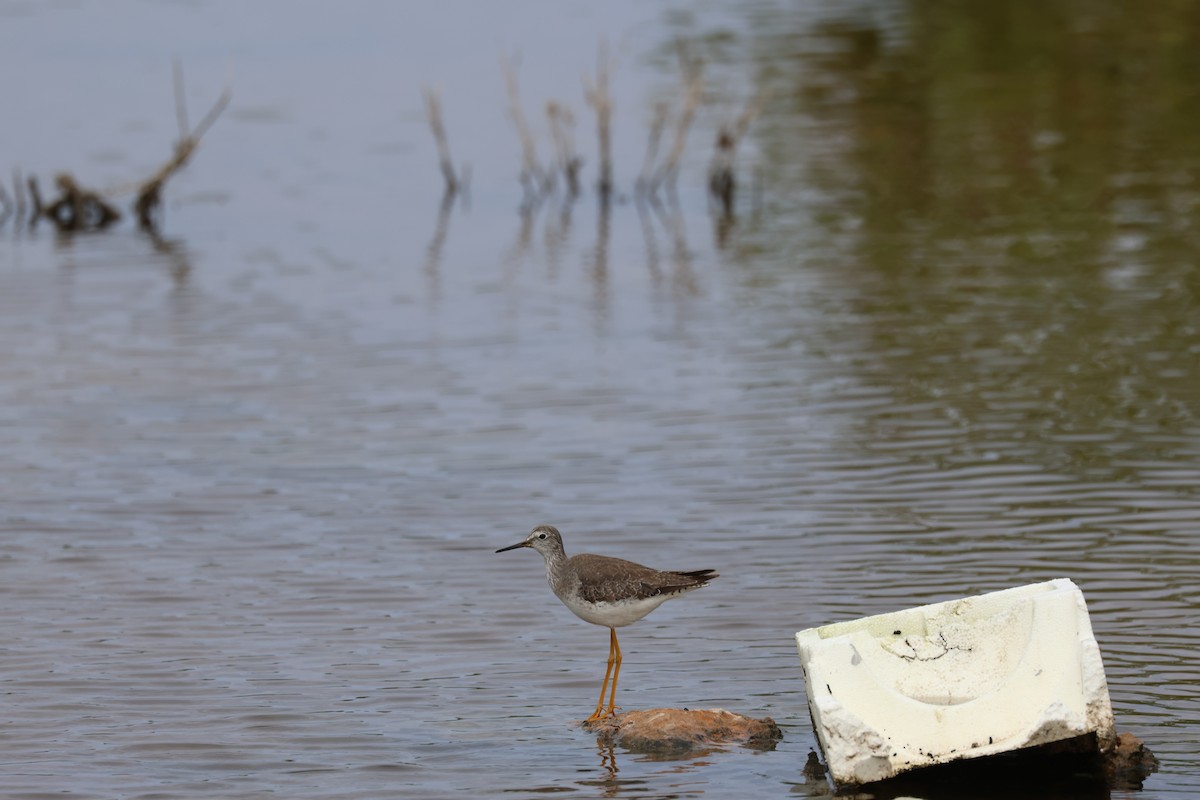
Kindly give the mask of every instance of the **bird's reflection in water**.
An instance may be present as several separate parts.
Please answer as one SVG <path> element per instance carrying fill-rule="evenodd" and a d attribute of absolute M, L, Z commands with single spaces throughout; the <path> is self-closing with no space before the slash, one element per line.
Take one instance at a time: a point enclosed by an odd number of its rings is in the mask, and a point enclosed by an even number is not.
<path fill-rule="evenodd" d="M 590 784 L 604 788 L 604 796 L 615 796 L 619 790 L 621 785 L 618 778 L 619 768 L 614 746 L 610 744 L 597 743 L 597 747 L 600 757 L 601 777 Z"/>
<path fill-rule="evenodd" d="M 636 762 L 663 765 L 659 768 L 646 772 L 639 771 L 636 777 L 631 776 L 621 777 L 616 746 L 610 742 L 597 738 L 597 747 L 600 763 L 599 775 L 594 779 L 579 781 L 579 785 L 602 789 L 603 797 L 618 797 L 624 795 L 642 794 L 647 786 L 661 786 L 661 776 L 676 775 L 690 775 L 700 768 L 711 766 L 714 762 L 708 757 L 715 751 L 711 750 L 690 751 L 686 753 L 641 754 L 627 753 L 626 757 L 632 757 Z M 683 795 L 695 793 L 698 787 L 692 783 L 681 783 L 674 787 Z"/>

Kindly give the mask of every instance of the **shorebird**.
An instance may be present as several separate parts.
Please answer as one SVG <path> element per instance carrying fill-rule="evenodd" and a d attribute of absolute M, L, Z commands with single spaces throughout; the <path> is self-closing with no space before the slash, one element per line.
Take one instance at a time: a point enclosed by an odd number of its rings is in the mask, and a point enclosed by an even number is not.
<path fill-rule="evenodd" d="M 641 619 L 667 600 L 704 586 L 719 576 L 715 570 L 677 571 L 661 571 L 619 558 L 588 554 L 566 557 L 560 532 L 552 525 L 539 525 L 521 542 L 498 549 L 497 553 L 524 547 L 534 549 L 544 557 L 549 587 L 565 606 L 582 619 L 593 624 L 608 627 L 610 631 L 610 648 L 605 677 L 595 711 L 584 722 L 595 722 L 616 715 L 615 694 L 622 659 L 615 628 L 629 625 Z M 606 689 L 609 693 L 608 709 L 603 709 Z"/>

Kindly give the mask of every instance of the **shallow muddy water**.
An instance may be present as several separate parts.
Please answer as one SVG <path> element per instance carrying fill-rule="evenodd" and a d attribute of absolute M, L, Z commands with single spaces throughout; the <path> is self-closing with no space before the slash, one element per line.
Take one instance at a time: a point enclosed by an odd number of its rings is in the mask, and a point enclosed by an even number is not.
<path fill-rule="evenodd" d="M 1005 12 L 932 4 L 441 4 L 437 10 L 393 3 L 186 3 L 1 3 L 1 84 L 0 155 L 47 186 L 57 169 L 104 188 L 144 178 L 168 157 L 176 132 L 170 60 L 181 59 L 193 121 L 231 79 L 235 99 L 168 190 L 161 237 L 144 236 L 127 220 L 108 233 L 68 237 L 8 220 L 0 230 L 0 593 L 1 795 L 8 797 L 642 797 L 821 796 L 800 772 L 814 742 L 792 633 L 804 627 L 1061 576 L 1084 590 L 1105 661 L 1118 727 L 1144 739 L 1164 763 L 1136 798 L 1186 798 L 1200 793 L 1200 631 L 1200 276 L 1197 29 L 1180 6 L 1149 13 L 1132 3 Z M 778 720 L 787 736 L 774 752 L 727 751 L 665 762 L 604 748 L 573 724 L 592 710 L 608 646 L 605 630 L 581 623 L 551 596 L 535 553 L 492 553 L 543 521 L 560 526 L 570 552 L 598 551 L 668 568 L 718 568 L 722 578 L 623 631 L 622 706 L 720 707 Z M 572 204 L 560 193 L 522 215 L 519 144 L 508 116 L 498 54 L 518 51 L 521 97 L 545 153 L 544 103 L 553 97 L 573 107 L 588 190 Z M 676 203 L 648 209 L 632 199 L 655 103 L 681 104 L 674 42 L 705 59 L 706 95 L 689 138 Z M 770 90 L 737 155 L 742 189 L 736 221 L 713 216 L 703 190 L 714 132 L 760 90 Z M 603 36 L 613 56 L 615 198 L 607 209 L 595 197 L 594 123 L 579 90 Z M 440 84 L 454 160 L 471 164 L 469 201 L 441 209 L 441 181 L 419 91 Z"/>

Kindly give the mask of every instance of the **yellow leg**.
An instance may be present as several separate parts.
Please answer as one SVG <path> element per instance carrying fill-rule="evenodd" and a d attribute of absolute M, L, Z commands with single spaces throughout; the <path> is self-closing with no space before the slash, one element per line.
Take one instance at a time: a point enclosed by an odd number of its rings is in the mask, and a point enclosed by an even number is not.
<path fill-rule="evenodd" d="M 616 648 L 616 642 L 615 629 L 610 629 L 610 648 L 606 672 L 602 685 L 597 706 L 592 715 L 585 720 L 585 722 L 594 722 L 602 719 L 606 716 L 603 712 L 604 695 L 608 687 L 609 678 L 613 670 L 614 664 L 619 657 L 619 648 Z"/>
<path fill-rule="evenodd" d="M 611 636 L 611 646 L 615 651 L 615 666 L 612 678 L 612 682 L 610 691 L 609 706 L 606 716 L 610 717 L 616 715 L 615 695 L 622 659 L 622 655 L 615 632 L 615 628 L 610 628 Z"/>

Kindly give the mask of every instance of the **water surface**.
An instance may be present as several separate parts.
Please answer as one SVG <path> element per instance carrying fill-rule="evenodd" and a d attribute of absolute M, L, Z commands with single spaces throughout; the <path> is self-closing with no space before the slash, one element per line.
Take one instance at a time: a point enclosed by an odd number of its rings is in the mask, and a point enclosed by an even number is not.
<path fill-rule="evenodd" d="M 15 797 L 343 797 L 820 795 L 800 772 L 813 740 L 792 633 L 801 628 L 1044 579 L 1070 577 L 1085 591 L 1104 657 L 1119 728 L 1143 737 L 1164 763 L 1138 798 L 1192 797 L 1197 790 L 1200 377 L 1196 28 L 1184 6 L 1148 11 L 1131 3 L 996 10 L 936 3 L 782 4 L 444 4 L 436 10 L 397 4 L 160 3 L 0 4 L 0 65 L 26 77 L 0 87 L 0 153 L 47 184 L 57 169 L 104 188 L 137 180 L 166 160 L 176 133 L 170 60 L 184 63 L 191 118 L 198 119 L 232 74 L 234 102 L 169 189 L 161 237 L 144 236 L 128 222 L 107 234 L 67 237 L 6 222 L 0 234 L 0 437 L 8 465 L 0 474 L 4 795 Z M 605 631 L 579 622 L 551 596 L 534 553 L 492 554 L 543 521 L 563 528 L 569 551 L 598 551 L 668 568 L 718 568 L 720 580 L 623 631 L 623 707 L 718 706 L 778 720 L 787 736 L 774 753 L 734 750 L 668 762 L 605 749 L 573 725 L 592 709 L 607 648 Z M 522 216 L 518 150 L 498 65 L 501 52 L 518 52 L 523 102 L 541 137 L 546 99 L 571 104 L 590 188 L 572 204 L 560 193 Z M 707 95 L 689 139 L 675 205 L 640 207 L 632 196 L 655 103 L 680 104 L 677 42 L 706 60 Z M 711 214 L 702 188 L 714 133 L 762 89 L 770 92 L 739 153 L 739 215 L 730 221 Z M 617 195 L 607 210 L 596 198 L 593 123 L 579 90 L 603 36 L 612 54 Z M 472 164 L 469 200 L 446 208 L 420 98 L 422 85 L 440 85 L 455 159 Z"/>

